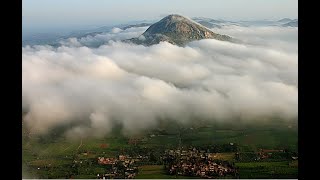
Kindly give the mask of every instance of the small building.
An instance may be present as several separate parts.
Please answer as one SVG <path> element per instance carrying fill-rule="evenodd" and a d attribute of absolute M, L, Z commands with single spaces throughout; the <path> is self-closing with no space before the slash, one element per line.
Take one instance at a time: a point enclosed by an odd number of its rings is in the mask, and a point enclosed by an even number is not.
<path fill-rule="evenodd" d="M 126 156 L 124 155 L 119 155 L 119 159 L 120 161 L 124 161 L 126 158 Z"/>

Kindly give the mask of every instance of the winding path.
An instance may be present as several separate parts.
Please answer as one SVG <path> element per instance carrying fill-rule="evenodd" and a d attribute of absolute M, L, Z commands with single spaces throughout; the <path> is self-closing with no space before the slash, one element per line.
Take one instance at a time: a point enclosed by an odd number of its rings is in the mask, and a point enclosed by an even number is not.
<path fill-rule="evenodd" d="M 81 140 L 81 142 L 78 148 L 76 149 L 79 150 L 79 148 L 83 145 L 82 141 L 82 137 Z"/>

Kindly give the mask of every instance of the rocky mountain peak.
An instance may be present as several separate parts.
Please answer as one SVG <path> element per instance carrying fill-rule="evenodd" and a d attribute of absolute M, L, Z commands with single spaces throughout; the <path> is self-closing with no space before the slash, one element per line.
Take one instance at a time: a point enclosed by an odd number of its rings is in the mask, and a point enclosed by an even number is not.
<path fill-rule="evenodd" d="M 209 29 L 201 25 L 190 19 L 176 14 L 172 14 L 174 15 L 169 15 L 165 17 L 156 23 L 152 24 L 140 37 L 131 39 L 129 41 L 139 44 L 149 45 L 156 44 L 162 41 L 166 41 L 170 43 L 183 46 L 189 42 L 196 40 L 205 39 L 214 39 L 226 41 L 230 41 L 233 39 L 230 37 L 225 35 L 221 35 L 213 32 Z"/>

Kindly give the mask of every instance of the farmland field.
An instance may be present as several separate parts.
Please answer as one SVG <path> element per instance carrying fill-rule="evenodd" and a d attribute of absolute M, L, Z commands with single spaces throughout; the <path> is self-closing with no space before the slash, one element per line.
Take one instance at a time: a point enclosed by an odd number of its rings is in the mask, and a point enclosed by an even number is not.
<path fill-rule="evenodd" d="M 291 162 L 287 162 L 283 161 L 285 162 L 256 162 L 236 163 L 237 164 L 235 165 L 239 167 L 239 172 L 240 178 L 248 179 L 251 178 L 297 178 L 298 172 L 298 171 L 297 167 L 290 166 L 289 163 Z"/>
<path fill-rule="evenodd" d="M 182 176 L 174 176 L 168 175 L 166 174 L 162 165 L 148 165 L 144 166 L 141 166 L 139 172 L 139 174 L 135 177 L 138 179 L 176 179 L 174 178 L 188 179 L 192 177 Z"/>
<path fill-rule="evenodd" d="M 167 149 L 177 148 L 178 146 L 185 147 L 195 146 L 198 147 L 215 147 L 215 159 L 224 160 L 234 162 L 239 169 L 239 174 L 240 178 L 296 178 L 298 173 L 298 162 L 289 160 L 283 153 L 274 154 L 274 156 L 266 160 L 255 161 L 257 156 L 256 153 L 259 149 L 286 149 L 292 152 L 297 152 L 297 130 L 293 128 L 288 129 L 284 124 L 281 128 L 278 124 L 267 128 L 262 129 L 258 127 L 252 128 L 229 128 L 213 126 L 178 128 L 171 127 L 162 131 L 148 131 L 145 135 L 140 135 L 138 139 L 144 139 L 134 144 L 128 144 L 130 137 L 119 134 L 110 135 L 103 138 L 69 140 L 62 136 L 48 136 L 40 138 L 36 136 L 32 136 L 28 137 L 24 135 L 22 144 L 23 156 L 22 168 L 28 178 L 96 178 L 97 174 L 105 173 L 106 167 L 97 163 L 97 157 L 116 157 L 121 154 L 128 153 L 135 153 L 140 152 L 143 148 L 147 148 L 146 152 L 151 153 L 157 158 Z M 156 161 L 139 165 L 139 173 L 135 178 L 142 178 L 146 179 L 150 178 L 187 178 L 189 177 L 171 176 L 165 173 L 163 165 L 159 162 Z M 235 151 L 240 152 L 240 159 L 235 159 Z M 75 164 L 75 161 L 81 162 L 81 164 Z M 180 132 L 181 138 L 178 137 Z M 233 147 L 230 143 L 234 143 Z"/>

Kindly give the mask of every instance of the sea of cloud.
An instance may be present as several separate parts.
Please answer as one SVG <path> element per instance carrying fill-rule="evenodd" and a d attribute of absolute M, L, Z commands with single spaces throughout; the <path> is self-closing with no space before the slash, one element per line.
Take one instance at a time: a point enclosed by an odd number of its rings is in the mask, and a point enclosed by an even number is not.
<path fill-rule="evenodd" d="M 191 42 L 184 47 L 177 46 L 164 42 L 149 47 L 121 42 L 120 40 L 137 37 L 149 27 L 130 28 L 125 30 L 114 28 L 109 32 L 78 38 L 70 38 L 61 42 L 59 47 L 45 46 L 26 46 L 22 48 L 22 92 L 23 110 L 27 113 L 24 117 L 25 124 L 33 133 L 42 134 L 57 126 L 73 124 L 65 132 L 68 137 L 95 136 L 99 137 L 108 134 L 116 124 L 122 124 L 124 133 L 133 133 L 156 127 L 160 119 L 168 119 L 183 123 L 191 122 L 197 119 L 222 122 L 243 121 L 257 123 L 277 118 L 288 121 L 296 121 L 298 113 L 298 28 L 269 26 L 263 27 L 224 26 L 213 31 L 240 39 L 245 43 L 239 44 L 209 39 Z"/>

